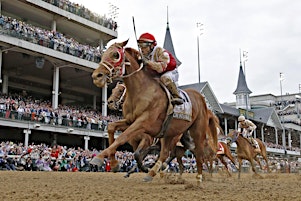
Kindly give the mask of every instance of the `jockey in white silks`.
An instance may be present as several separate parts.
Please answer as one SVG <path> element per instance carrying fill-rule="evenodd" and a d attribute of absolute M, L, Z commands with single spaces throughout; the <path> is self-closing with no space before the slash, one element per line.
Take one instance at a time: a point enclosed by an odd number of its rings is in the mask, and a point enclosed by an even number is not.
<path fill-rule="evenodd" d="M 242 136 L 248 139 L 251 144 L 255 147 L 255 151 L 256 153 L 260 153 L 260 148 L 258 142 L 254 139 L 252 135 L 254 131 L 257 127 L 252 121 L 248 120 L 247 121 L 243 115 L 242 115 L 238 117 L 238 132 L 243 134 L 242 135 Z"/>

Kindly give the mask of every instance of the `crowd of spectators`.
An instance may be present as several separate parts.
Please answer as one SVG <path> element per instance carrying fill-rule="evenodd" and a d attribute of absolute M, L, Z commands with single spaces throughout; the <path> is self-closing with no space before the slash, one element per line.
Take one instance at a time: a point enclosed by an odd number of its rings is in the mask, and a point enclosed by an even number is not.
<path fill-rule="evenodd" d="M 0 33 L 12 36 L 36 44 L 58 51 L 77 57 L 90 61 L 97 63 L 99 63 L 101 59 L 101 51 L 99 47 L 93 47 L 89 45 L 85 44 L 81 44 L 74 39 L 66 37 L 65 35 L 57 31 L 43 29 L 13 18 L 1 15 L 0 20 Z"/>
<path fill-rule="evenodd" d="M 90 21 L 94 22 L 103 26 L 107 28 L 111 29 L 115 31 L 117 30 L 117 22 L 115 21 L 111 18 L 107 18 L 106 15 L 104 15 L 102 16 L 94 12 L 92 12 L 88 9 L 83 6 L 85 5 L 80 5 L 77 3 L 71 2 L 68 0 L 42 0 L 46 2 L 62 9 L 69 12 L 84 18 Z"/>
<path fill-rule="evenodd" d="M 108 122 L 112 122 L 120 119 L 122 117 L 113 115 L 106 116 L 102 116 L 101 112 L 95 110 L 88 106 L 75 106 L 59 105 L 57 109 L 53 109 L 50 101 L 42 99 L 37 99 L 27 95 L 21 94 L 0 94 L 0 118 L 7 118 L 25 121 L 32 121 L 46 124 L 50 124 L 54 126 L 65 126 L 97 130 L 106 130 Z"/>
<path fill-rule="evenodd" d="M 47 171 L 90 172 L 90 171 L 97 172 L 111 172 L 110 161 L 106 159 L 104 162 L 103 166 L 99 167 L 90 165 L 89 162 L 92 158 L 101 152 L 101 150 L 91 149 L 93 150 L 85 150 L 79 147 L 75 148 L 75 147 L 68 148 L 65 146 L 55 145 L 51 146 L 44 144 L 37 144 L 33 143 L 28 146 L 24 146 L 23 143 L 16 143 L 9 141 L 4 141 L 0 143 L 0 170 L 21 171 Z M 293 160 L 290 161 L 286 158 L 277 158 L 273 157 L 269 159 L 269 165 L 272 171 L 286 173 L 295 172 L 299 171 L 300 162 Z M 121 168 L 119 172 L 127 172 L 137 164 L 134 158 L 134 154 L 132 152 L 124 151 L 117 151 L 115 155 L 116 158 L 119 162 Z M 184 155 L 182 159 L 184 166 L 184 172 L 189 173 L 196 173 L 196 161 L 194 155 Z M 179 164 L 175 158 L 169 165 L 168 171 L 177 172 L 179 171 Z M 151 165 L 156 161 L 157 157 L 156 155 L 148 155 L 144 162 L 144 165 Z M 227 168 L 232 172 L 237 172 L 236 167 L 226 157 L 225 159 L 228 165 Z M 213 171 L 216 172 L 225 167 L 218 161 L 213 164 Z M 244 170 L 249 169 L 249 162 L 244 160 L 243 163 Z M 207 166 L 203 163 L 203 169 L 208 171 Z M 266 166 L 263 161 L 261 165 Z M 140 171 L 136 167 L 136 172 Z"/>

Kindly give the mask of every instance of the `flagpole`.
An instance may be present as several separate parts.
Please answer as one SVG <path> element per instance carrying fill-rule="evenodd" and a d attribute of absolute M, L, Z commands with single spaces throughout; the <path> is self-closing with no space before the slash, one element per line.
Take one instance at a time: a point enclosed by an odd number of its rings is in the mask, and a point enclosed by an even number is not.
<path fill-rule="evenodd" d="M 197 36 L 197 47 L 198 63 L 198 81 L 200 84 L 200 62 L 199 47 L 199 36 L 203 34 L 202 32 L 203 28 L 202 29 L 203 24 L 199 22 L 196 23 L 198 31 Z"/>

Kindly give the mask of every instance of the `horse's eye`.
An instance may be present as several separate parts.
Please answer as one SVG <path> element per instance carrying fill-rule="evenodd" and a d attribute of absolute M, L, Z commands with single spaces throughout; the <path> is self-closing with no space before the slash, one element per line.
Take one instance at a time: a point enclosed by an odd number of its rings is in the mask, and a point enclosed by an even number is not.
<path fill-rule="evenodd" d="M 113 56 L 113 59 L 119 60 L 120 56 L 119 52 L 114 52 L 112 56 Z"/>

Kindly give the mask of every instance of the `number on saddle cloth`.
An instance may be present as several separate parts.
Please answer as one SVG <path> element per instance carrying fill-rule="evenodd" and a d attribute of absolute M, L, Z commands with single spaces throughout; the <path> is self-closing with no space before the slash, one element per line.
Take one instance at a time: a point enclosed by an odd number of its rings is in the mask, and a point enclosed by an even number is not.
<path fill-rule="evenodd" d="M 181 119 L 184 120 L 191 121 L 192 115 L 192 107 L 190 99 L 186 92 L 180 89 L 179 90 L 179 94 L 184 101 L 185 102 L 181 105 L 175 105 L 173 111 L 173 118 Z"/>

